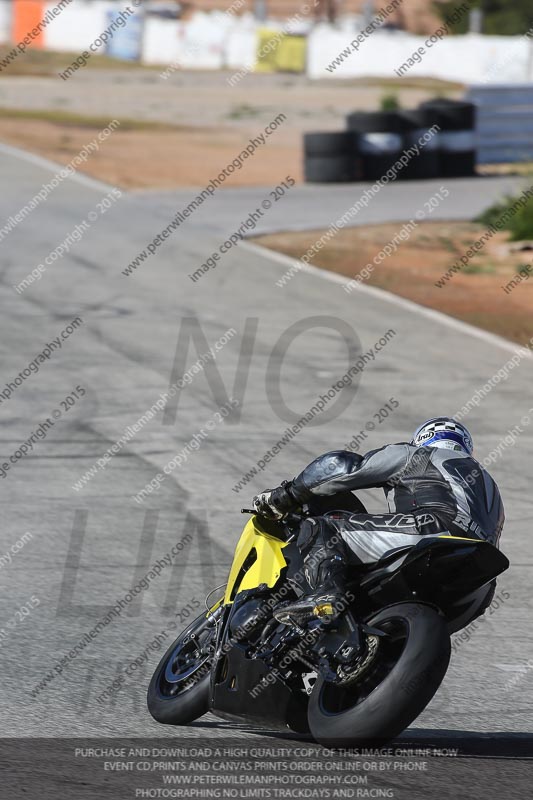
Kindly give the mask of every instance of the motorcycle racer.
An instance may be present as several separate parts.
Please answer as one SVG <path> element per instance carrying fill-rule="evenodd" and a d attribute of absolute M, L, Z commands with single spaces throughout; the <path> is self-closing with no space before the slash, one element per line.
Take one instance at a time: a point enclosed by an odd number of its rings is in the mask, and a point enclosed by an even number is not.
<path fill-rule="evenodd" d="M 492 478 L 473 456 L 473 443 L 469 432 L 462 424 L 448 417 L 436 417 L 425 422 L 416 430 L 410 442 L 393 444 L 371 451 L 364 456 L 341 450 L 328 452 L 314 460 L 295 478 L 256 496 L 253 501 L 256 513 L 272 519 L 281 519 L 292 510 L 310 501 L 314 497 L 331 496 L 351 490 L 382 487 L 388 500 L 389 514 L 365 514 L 336 511 L 320 516 L 307 518 L 300 527 L 297 544 L 303 558 L 306 578 L 312 591 L 284 609 L 302 620 L 308 619 L 318 604 L 339 606 L 348 564 L 372 563 L 393 549 L 416 543 L 422 536 L 449 535 L 484 539 L 497 546 L 504 523 L 504 510 L 498 487 Z"/>

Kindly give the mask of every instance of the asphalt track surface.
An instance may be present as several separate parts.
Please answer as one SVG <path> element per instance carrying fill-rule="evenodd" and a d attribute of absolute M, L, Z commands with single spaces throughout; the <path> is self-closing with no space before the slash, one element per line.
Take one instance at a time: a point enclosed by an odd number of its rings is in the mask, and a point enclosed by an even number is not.
<path fill-rule="evenodd" d="M 370 421 L 376 425 L 360 449 L 405 439 L 420 419 L 455 412 L 513 356 L 512 344 L 373 289 L 345 294 L 341 280 L 313 269 L 296 275 L 283 290 L 274 284 L 292 263 L 244 243 L 232 249 L 217 266 L 194 284 L 188 276 L 235 229 L 269 190 L 218 193 L 128 278 L 120 272 L 172 218 L 186 195 L 149 192 L 126 194 L 94 222 L 81 241 L 46 270 L 40 279 L 19 295 L 13 289 L 107 194 L 110 188 L 82 178 L 64 183 L 1 243 L 1 390 L 79 314 L 85 323 L 0 406 L 3 462 L 58 408 L 62 415 L 28 455 L 12 464 L 2 480 L 1 555 L 28 531 L 33 536 L 7 565 L 0 560 L 2 618 L 6 635 L 2 642 L 2 732 L 4 737 L 157 736 L 177 740 L 185 731 L 155 724 L 145 709 L 146 685 L 160 655 L 154 648 L 113 698 L 100 705 L 96 699 L 161 630 L 169 631 L 177 614 L 224 581 L 244 519 L 240 513 L 255 492 L 292 476 L 320 452 L 341 447 Z M 491 470 L 500 485 L 508 514 L 501 547 L 513 563 L 498 585 L 511 596 L 456 648 L 442 690 L 403 738 L 448 737 L 474 742 L 487 737 L 497 745 L 533 736 L 533 669 L 526 667 L 533 654 L 531 581 L 532 569 L 530 472 L 533 423 L 498 457 Z M 169 388 L 179 336 L 193 317 L 211 346 L 231 327 L 238 332 L 217 355 L 216 365 L 228 394 L 242 399 L 239 418 L 215 425 L 201 445 L 142 505 L 131 499 L 209 422 L 225 398 L 223 387 L 208 384 L 205 369 L 180 393 L 178 407 L 154 418 L 79 492 L 72 485 Z M 466 419 L 476 438 L 478 457 L 485 457 L 532 408 L 533 359 L 526 356 Z M 325 411 L 318 424 L 306 427 L 238 494 L 231 489 L 294 420 L 304 414 L 357 359 L 357 338 L 366 352 L 391 328 L 396 333 L 365 367 L 357 387 L 342 394 L 343 412 Z M 55 664 L 187 532 L 193 537 L 171 569 L 167 569 L 34 698 L 30 693 Z M 5 149 L 0 156 L 2 220 L 19 210 L 54 173 L 50 164 Z M 325 226 L 358 195 L 344 187 L 333 191 L 326 203 L 318 190 L 297 190 L 277 212 L 279 227 Z M 482 191 L 465 181 L 445 215 L 466 218 L 511 187 L 512 180 L 484 180 Z M 187 736 L 248 741 L 262 733 L 279 742 L 277 734 L 231 724 L 208 715 L 186 730 Z M 403 187 L 388 187 L 356 223 L 390 219 Z M 395 219 L 408 219 L 434 187 L 410 184 Z M 380 424 L 373 417 L 393 396 L 401 405 Z M 12 627 L 5 625 L 34 596 L 40 604 Z M 379 492 L 365 492 L 362 497 L 372 511 L 384 509 Z M 61 403 L 79 385 L 86 395 L 65 411 Z M 297 322 L 296 332 L 285 355 L 280 352 L 279 340 Z M 245 327 L 249 358 L 238 364 Z M 191 345 L 185 366 L 198 358 Z"/>

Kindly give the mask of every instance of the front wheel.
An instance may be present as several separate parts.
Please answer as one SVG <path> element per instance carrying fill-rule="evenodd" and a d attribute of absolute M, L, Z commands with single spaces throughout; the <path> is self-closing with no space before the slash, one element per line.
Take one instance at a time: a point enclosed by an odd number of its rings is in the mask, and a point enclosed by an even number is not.
<path fill-rule="evenodd" d="M 149 685 L 147 697 L 148 710 L 154 719 L 162 724 L 186 725 L 206 713 L 208 708 L 211 660 L 216 630 L 216 625 L 213 615 L 204 613 L 189 625 L 168 649 L 156 668 Z"/>
<path fill-rule="evenodd" d="M 329 746 L 352 747 L 362 744 L 381 745 L 399 734 L 414 721 L 430 701 L 443 680 L 450 659 L 450 640 L 445 619 L 430 606 L 412 603 L 400 603 L 381 610 L 367 621 L 369 625 L 382 631 L 386 635 L 381 637 L 373 659 L 359 679 L 345 687 L 329 683 L 319 676 L 311 695 L 308 710 L 308 719 L 311 732 L 316 741 Z"/>

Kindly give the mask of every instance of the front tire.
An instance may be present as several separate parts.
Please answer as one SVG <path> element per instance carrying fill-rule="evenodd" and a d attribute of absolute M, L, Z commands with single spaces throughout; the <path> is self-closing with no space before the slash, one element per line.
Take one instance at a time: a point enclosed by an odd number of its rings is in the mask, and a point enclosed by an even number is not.
<path fill-rule="evenodd" d="M 205 714 L 209 709 L 210 660 L 207 652 L 215 634 L 215 628 L 211 618 L 204 613 L 188 626 L 172 644 L 161 659 L 153 675 L 148 688 L 147 701 L 148 710 L 156 721 L 165 724 L 186 725 Z"/>
<path fill-rule="evenodd" d="M 387 636 L 381 637 L 375 658 L 371 666 L 357 682 L 344 688 L 325 681 L 322 677 L 318 678 L 310 698 L 308 716 L 311 733 L 317 741 L 327 746 L 351 747 L 361 745 L 381 745 L 398 735 L 414 721 L 434 696 L 446 673 L 450 656 L 450 639 L 444 617 L 430 606 L 412 603 L 400 603 L 381 610 L 367 621 L 369 625 L 385 632 Z"/>

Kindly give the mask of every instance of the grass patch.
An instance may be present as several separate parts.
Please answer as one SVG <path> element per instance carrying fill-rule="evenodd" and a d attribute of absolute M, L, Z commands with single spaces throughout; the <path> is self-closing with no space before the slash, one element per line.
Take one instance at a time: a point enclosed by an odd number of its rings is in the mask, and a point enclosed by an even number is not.
<path fill-rule="evenodd" d="M 314 265 L 353 278 L 370 265 L 374 267 L 367 279 L 367 285 L 375 286 L 524 344 L 533 337 L 533 316 L 531 312 L 533 297 L 533 268 L 530 281 L 523 279 L 515 292 L 504 295 L 502 290 L 521 268 L 525 272 L 523 253 L 509 253 L 505 243 L 506 231 L 498 232 L 482 254 L 460 270 L 443 290 L 436 284 L 455 259 L 478 239 L 483 229 L 479 225 L 467 222 L 433 222 L 423 223 L 388 257 L 375 264 L 372 260 L 397 233 L 399 227 L 392 223 L 342 229 L 310 260 Z M 314 245 L 326 230 L 264 234 L 254 239 L 257 243 L 298 259 Z M 298 292 L 298 282 L 305 279 L 300 275 L 295 275 L 284 291 Z M 355 289 L 351 294 L 355 309 L 365 302 L 365 297 Z"/>
<path fill-rule="evenodd" d="M 517 241 L 533 239 L 533 196 L 526 200 L 524 204 L 518 207 L 514 214 L 508 218 L 503 227 L 510 232 L 509 241 Z M 505 213 L 510 211 L 514 207 L 521 196 L 508 196 L 503 200 L 493 205 L 477 218 L 476 221 L 481 223 L 488 227 L 492 225 L 494 226 L 501 225 L 501 219 Z"/>
<path fill-rule="evenodd" d="M 79 52 L 60 52 L 31 49 L 21 54 L 3 70 L 3 75 L 8 76 L 24 75 L 43 76 L 56 75 L 63 70 L 79 56 Z M 121 60 L 104 55 L 92 54 L 85 68 L 92 69 L 117 69 L 121 70 L 154 69 L 154 67 L 146 67 L 138 62 Z M 1 45 L 0 50 L 0 58 L 5 58 L 12 50 L 15 45 Z"/>
<path fill-rule="evenodd" d="M 492 274 L 496 272 L 496 267 L 492 262 L 487 262 L 480 264 L 476 264 L 471 262 L 462 268 L 462 272 L 465 274 Z"/>
<path fill-rule="evenodd" d="M 66 127 L 77 127 L 101 130 L 109 125 L 111 118 L 105 117 L 84 115 L 60 110 L 27 110 L 4 108 L 0 108 L 0 119 L 16 119 L 48 122 Z M 176 126 L 165 123 L 137 120 L 127 118 L 119 119 L 120 125 L 119 131 L 135 131 L 152 130 L 165 131 L 180 130 L 194 130 L 186 126 Z"/>
<path fill-rule="evenodd" d="M 452 241 L 449 237 L 440 235 L 437 240 L 440 242 L 441 246 L 449 252 L 457 256 L 461 254 L 459 250 L 454 241 Z"/>
<path fill-rule="evenodd" d="M 242 103 L 233 107 L 227 115 L 227 119 L 240 119 L 251 118 L 255 117 L 261 113 L 261 109 L 257 107 L 250 105 L 246 103 Z"/>
<path fill-rule="evenodd" d="M 377 88 L 385 90 L 392 90 L 396 92 L 405 89 L 414 89 L 431 92 L 435 92 L 442 96 L 450 96 L 464 92 L 465 85 L 459 82 L 447 81 L 436 78 L 416 77 L 405 77 L 397 78 L 391 77 L 383 78 L 363 77 L 365 78 L 341 79 L 321 79 L 329 85 L 334 82 L 342 85 L 351 86 Z"/>

